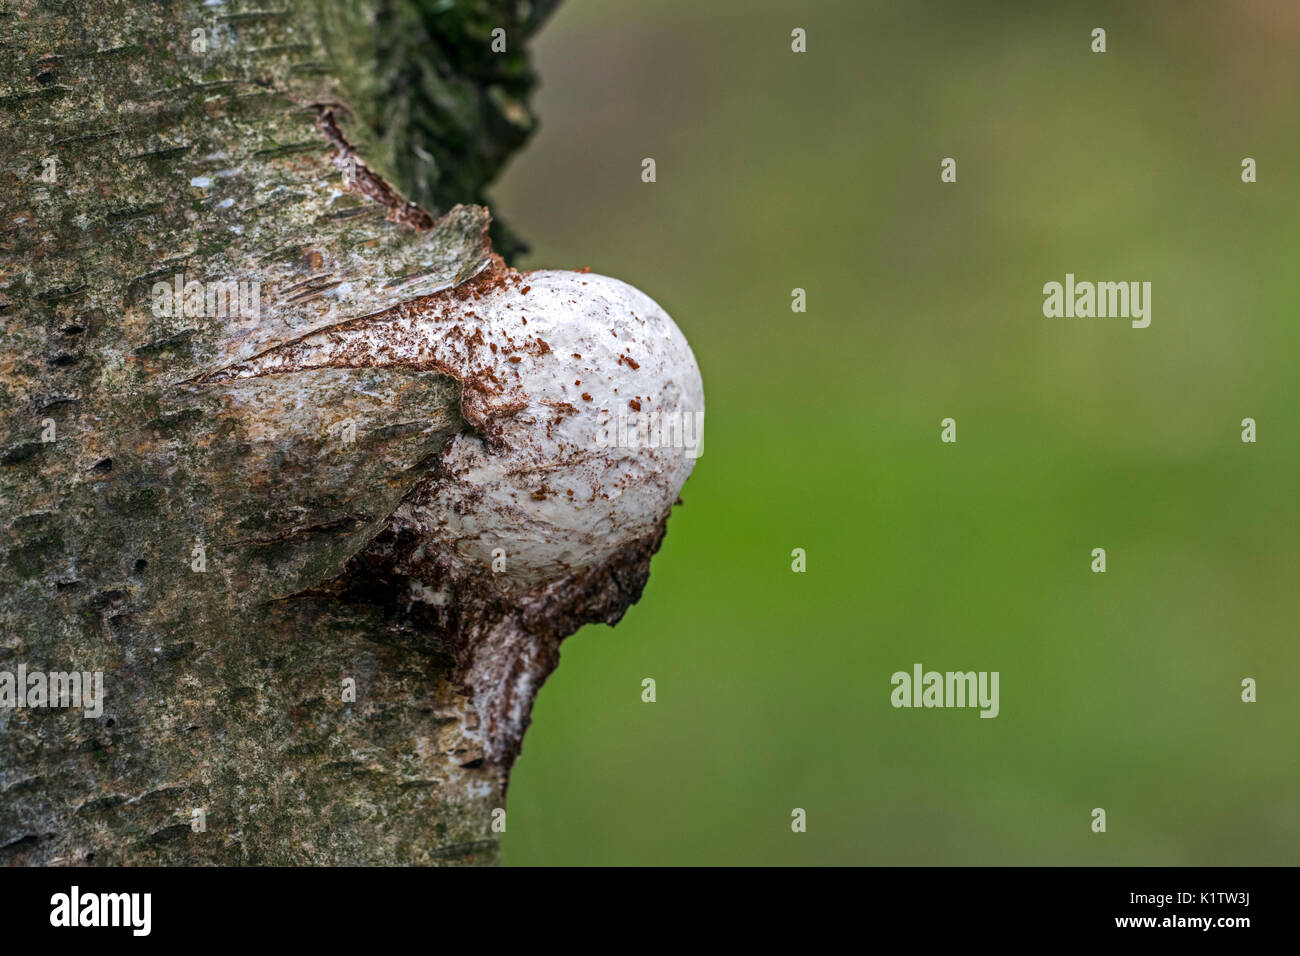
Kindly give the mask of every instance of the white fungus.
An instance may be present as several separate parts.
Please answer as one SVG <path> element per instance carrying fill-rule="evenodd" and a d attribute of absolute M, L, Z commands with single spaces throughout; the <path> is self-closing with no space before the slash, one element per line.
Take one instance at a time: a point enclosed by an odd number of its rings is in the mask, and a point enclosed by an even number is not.
<path fill-rule="evenodd" d="M 496 261 L 483 274 L 456 287 L 318 330 L 202 378 L 207 383 L 328 368 L 403 367 L 450 375 L 462 384 L 462 414 L 468 427 L 445 444 L 434 467 L 409 491 L 388 521 L 389 534 L 372 542 L 367 555 L 411 582 L 404 599 L 419 604 L 457 657 L 457 676 L 482 719 L 483 750 L 492 763 L 508 767 L 518 749 L 536 691 L 558 661 L 558 642 L 587 620 L 615 622 L 639 594 L 667 518 L 701 450 L 704 403 L 700 371 L 685 338 L 669 316 L 645 294 L 614 278 L 569 271 L 513 272 Z"/>
<path fill-rule="evenodd" d="M 505 553 L 494 574 L 501 590 L 518 593 L 535 590 L 608 558 L 628 542 L 649 534 L 666 517 L 699 455 L 704 408 L 702 380 L 690 347 L 672 319 L 648 296 L 620 280 L 580 272 L 540 271 L 523 274 L 498 272 L 453 290 L 405 303 L 388 312 L 343 323 L 306 336 L 209 377 L 208 381 L 336 367 L 408 366 L 445 372 L 462 382 L 464 417 L 475 430 L 454 436 L 443 451 L 439 471 L 402 505 L 394 519 L 422 531 L 428 551 L 437 551 L 463 569 L 491 567 L 497 548 Z"/>

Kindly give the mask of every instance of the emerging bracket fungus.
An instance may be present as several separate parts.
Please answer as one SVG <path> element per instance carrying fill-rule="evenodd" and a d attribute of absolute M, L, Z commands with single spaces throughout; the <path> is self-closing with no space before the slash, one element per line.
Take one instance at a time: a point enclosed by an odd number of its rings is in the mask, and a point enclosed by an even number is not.
<path fill-rule="evenodd" d="M 518 274 L 494 258 L 479 275 L 450 289 L 402 302 L 388 310 L 325 327 L 199 378 L 198 385 L 329 368 L 373 369 L 395 367 L 449 375 L 460 383 L 465 430 L 449 439 L 433 468 L 405 496 L 385 527 L 324 591 L 343 596 L 386 587 L 440 639 L 456 662 L 456 672 L 482 722 L 485 760 L 505 771 L 516 756 L 537 689 L 558 662 L 558 642 L 588 621 L 616 622 L 640 594 L 670 511 L 695 462 L 703 413 L 703 390 L 698 366 L 682 333 L 656 302 L 622 281 L 583 272 L 545 271 Z M 627 411 L 644 426 L 629 435 Z"/>

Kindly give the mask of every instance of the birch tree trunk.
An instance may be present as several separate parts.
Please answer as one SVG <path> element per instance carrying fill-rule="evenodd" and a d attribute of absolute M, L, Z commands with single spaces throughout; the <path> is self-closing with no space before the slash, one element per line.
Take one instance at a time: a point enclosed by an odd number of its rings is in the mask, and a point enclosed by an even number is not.
<path fill-rule="evenodd" d="M 558 0 L 303 0 L 149 3 L 6 0 L 0 20 L 0 320 L 5 349 L 0 357 L 0 670 L 103 673 L 102 714 L 86 718 L 87 707 L 0 706 L 0 862 L 12 864 L 180 864 L 485 863 L 497 858 L 493 820 L 519 740 L 490 755 L 484 718 L 464 690 L 465 648 L 448 638 L 447 611 L 416 599 L 391 557 L 403 549 L 389 518 L 464 423 L 459 383 L 438 372 L 406 367 L 321 367 L 298 374 L 218 381 L 210 374 L 310 332 L 454 287 L 501 268 L 493 253 L 516 249 L 481 206 L 483 188 L 534 124 L 525 99 L 533 82 L 521 46 Z M 563 622 L 537 629 L 526 655 L 540 678 L 556 663 L 558 640 L 586 620 L 614 621 L 639 593 L 656 539 L 642 542 L 569 603 Z M 492 50 L 497 27 L 507 51 Z"/>

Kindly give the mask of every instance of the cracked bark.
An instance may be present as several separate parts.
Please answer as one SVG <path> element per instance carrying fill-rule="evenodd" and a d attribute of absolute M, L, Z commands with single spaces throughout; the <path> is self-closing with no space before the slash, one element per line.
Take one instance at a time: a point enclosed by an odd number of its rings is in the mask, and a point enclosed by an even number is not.
<path fill-rule="evenodd" d="M 490 826 L 537 687 L 557 662 L 559 641 L 586 621 L 615 622 L 641 591 L 663 528 L 526 601 L 504 603 L 485 589 L 445 607 L 410 598 L 437 578 L 410 529 L 391 517 L 437 468 L 444 447 L 467 428 L 460 381 L 433 368 L 364 364 L 198 383 L 311 333 L 456 288 L 505 268 L 494 256 L 487 211 L 470 203 L 531 126 L 522 43 L 553 3 L 482 0 L 457 4 L 292 0 L 282 7 L 21 2 L 0 8 L 0 127 L 6 147 L 0 175 L 0 322 L 7 348 L 0 366 L 0 620 L 0 667 L 104 672 L 104 715 L 90 720 L 71 710 L 0 708 L 0 862 L 21 864 L 484 863 L 498 855 Z M 257 281 L 262 293 L 257 318 L 155 313 L 153 287 L 181 275 L 183 282 Z M 493 27 L 507 28 L 509 56 L 488 55 Z M 341 700 L 344 679 L 356 681 L 356 702 Z M 205 832 L 190 828 L 194 809 L 205 812 Z"/>

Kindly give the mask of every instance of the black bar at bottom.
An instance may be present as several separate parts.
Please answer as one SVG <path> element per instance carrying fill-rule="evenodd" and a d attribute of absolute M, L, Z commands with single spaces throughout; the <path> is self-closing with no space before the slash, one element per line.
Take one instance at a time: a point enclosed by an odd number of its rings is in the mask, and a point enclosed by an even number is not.
<path fill-rule="evenodd" d="M 551 934 L 586 936 L 596 929 L 621 931 L 629 942 L 645 934 L 727 935 L 733 940 L 782 928 L 814 939 L 839 926 L 866 941 L 893 930 L 931 940 L 1028 940 L 1108 937 L 1185 942 L 1198 938 L 1227 943 L 1262 932 L 1272 936 L 1288 924 L 1296 877 L 1293 868 L 1209 868 L 691 869 L 552 870 L 213 868 L 173 869 L 0 869 L 6 945 L 23 940 L 140 943 L 281 943 L 337 947 L 352 942 L 374 944 L 376 932 L 415 931 L 433 948 L 460 944 L 466 935 L 495 934 L 514 926 L 535 942 Z"/>

